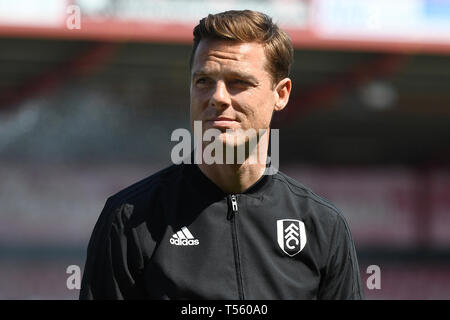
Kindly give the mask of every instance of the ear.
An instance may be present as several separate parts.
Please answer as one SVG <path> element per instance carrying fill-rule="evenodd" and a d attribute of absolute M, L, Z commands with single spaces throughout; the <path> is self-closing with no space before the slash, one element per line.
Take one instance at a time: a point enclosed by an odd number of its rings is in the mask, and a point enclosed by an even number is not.
<path fill-rule="evenodd" d="M 292 86 L 292 83 L 290 78 L 285 78 L 278 82 L 276 86 L 275 91 L 275 104 L 274 109 L 275 111 L 279 111 L 283 109 L 287 105 L 289 98 Z"/>

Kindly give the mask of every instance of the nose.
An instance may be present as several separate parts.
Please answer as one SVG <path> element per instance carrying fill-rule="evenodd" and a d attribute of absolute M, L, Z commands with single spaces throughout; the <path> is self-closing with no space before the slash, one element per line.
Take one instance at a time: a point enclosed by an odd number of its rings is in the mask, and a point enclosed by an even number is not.
<path fill-rule="evenodd" d="M 210 106 L 217 108 L 226 108 L 231 105 L 231 98 L 225 83 L 222 81 L 218 81 L 216 84 L 214 91 L 210 99 Z"/>

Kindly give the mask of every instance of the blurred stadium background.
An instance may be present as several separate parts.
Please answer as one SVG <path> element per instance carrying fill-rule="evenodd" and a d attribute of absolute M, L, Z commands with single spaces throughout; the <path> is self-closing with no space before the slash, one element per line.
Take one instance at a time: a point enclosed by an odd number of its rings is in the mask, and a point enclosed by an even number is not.
<path fill-rule="evenodd" d="M 90 234 L 107 197 L 126 186 L 170 165 L 171 133 L 175 128 L 189 128 L 189 57 L 193 26 L 205 15 L 229 9 L 255 9 L 271 15 L 290 35 L 295 46 L 295 60 L 292 71 L 293 93 L 287 108 L 274 119 L 274 128 L 279 128 L 281 169 L 332 201 L 343 210 L 349 222 L 357 248 L 364 286 L 369 275 L 365 269 L 371 264 L 381 268 L 381 290 L 365 288 L 367 299 L 450 299 L 450 0 L 337 0 L 209 1 L 167 0 L 163 1 L 89 0 L 0 0 L 0 299 L 76 299 L 79 290 L 68 290 L 66 268 L 70 265 L 84 266 L 85 252 Z"/>

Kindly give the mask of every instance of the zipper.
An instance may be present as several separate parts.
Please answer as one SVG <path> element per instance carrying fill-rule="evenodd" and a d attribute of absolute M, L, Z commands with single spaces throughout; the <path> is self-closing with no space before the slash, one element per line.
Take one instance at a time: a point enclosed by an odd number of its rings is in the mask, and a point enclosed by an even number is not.
<path fill-rule="evenodd" d="M 234 255 L 235 259 L 235 264 L 237 280 L 239 299 L 244 300 L 243 282 L 242 278 L 241 265 L 239 249 L 238 243 L 237 232 L 237 227 L 236 216 L 238 212 L 238 206 L 237 199 L 236 195 L 233 194 L 228 196 L 229 202 L 231 204 L 231 208 L 229 207 L 228 211 L 227 218 L 231 223 L 232 238 Z"/>

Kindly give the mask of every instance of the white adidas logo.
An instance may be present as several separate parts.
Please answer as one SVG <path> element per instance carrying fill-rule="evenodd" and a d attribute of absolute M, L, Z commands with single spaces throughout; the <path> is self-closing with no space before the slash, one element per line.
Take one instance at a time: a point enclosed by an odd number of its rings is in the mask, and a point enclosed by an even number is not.
<path fill-rule="evenodd" d="M 191 233 L 186 227 L 182 227 L 180 231 L 176 232 L 170 239 L 170 243 L 173 245 L 184 246 L 194 246 L 199 244 L 199 240 L 194 238 L 194 237 Z"/>

